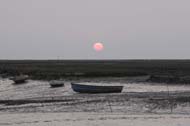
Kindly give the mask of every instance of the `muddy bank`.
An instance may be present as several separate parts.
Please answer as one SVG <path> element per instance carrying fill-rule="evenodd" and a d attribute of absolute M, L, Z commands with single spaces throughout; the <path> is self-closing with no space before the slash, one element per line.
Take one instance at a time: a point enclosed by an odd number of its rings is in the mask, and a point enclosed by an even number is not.
<path fill-rule="evenodd" d="M 136 92 L 130 92 L 132 93 L 118 94 L 80 94 L 73 96 L 62 96 L 50 98 L 51 97 L 36 98 L 28 99 L 6 100 L 0 100 L 0 112 L 11 112 L 15 113 L 32 112 L 97 112 L 101 113 L 108 112 L 115 112 L 131 114 L 155 113 L 164 114 L 170 113 L 181 114 L 181 113 L 186 114 L 190 114 L 190 92 L 170 92 L 169 96 L 167 92 L 146 92 L 142 93 Z"/>
<path fill-rule="evenodd" d="M 94 82 L 102 84 L 104 83 L 108 85 L 123 85 L 124 87 L 122 93 L 110 94 L 81 94 L 74 92 L 71 88 L 70 81 L 65 81 L 65 86 L 58 88 L 51 88 L 48 81 L 40 81 L 28 80 L 28 82 L 24 84 L 18 85 L 13 85 L 11 80 L 7 79 L 0 80 L 0 112 L 5 113 L 9 112 L 14 113 L 42 112 L 95 112 L 102 113 L 106 112 L 117 113 L 137 114 L 156 113 L 164 114 L 167 113 L 186 114 L 190 114 L 190 107 L 189 103 L 190 95 L 190 85 L 169 85 L 157 83 L 153 83 L 141 82 L 135 83 L 134 79 L 136 80 L 137 78 L 133 78 L 130 82 L 128 78 L 122 78 L 118 77 L 116 78 L 103 78 L 85 79 L 77 80 L 77 82 L 83 82 L 94 83 Z M 140 80 L 143 78 L 138 78 Z"/>
<path fill-rule="evenodd" d="M 48 81 L 39 81 L 29 80 L 25 83 L 20 85 L 15 85 L 13 84 L 14 82 L 8 79 L 5 79 L 1 80 L 0 78 L 0 100 L 7 100 L 22 99 L 41 98 L 46 97 L 53 98 L 63 96 L 72 96 L 79 95 L 72 90 L 71 85 L 70 83 L 74 81 L 75 82 L 82 82 L 80 83 L 86 82 L 90 84 L 96 83 L 100 84 L 111 85 L 120 85 L 124 86 L 122 93 L 139 92 L 165 92 L 170 91 L 168 92 L 178 91 L 182 92 L 186 91 L 190 91 L 190 87 L 189 85 L 177 84 L 168 85 L 164 83 L 160 84 L 161 83 L 144 82 L 141 77 L 139 78 L 119 78 L 121 77 L 115 78 L 105 78 L 101 77 L 103 78 L 92 78 L 76 80 L 64 81 L 65 83 L 64 87 L 56 88 L 51 88 L 51 87 Z M 138 82 L 135 81 L 139 80 L 138 81 Z"/>
<path fill-rule="evenodd" d="M 147 80 L 151 82 L 168 83 L 171 84 L 173 83 L 180 84 L 190 84 L 190 76 L 179 76 L 165 75 L 151 75 L 149 79 Z"/>

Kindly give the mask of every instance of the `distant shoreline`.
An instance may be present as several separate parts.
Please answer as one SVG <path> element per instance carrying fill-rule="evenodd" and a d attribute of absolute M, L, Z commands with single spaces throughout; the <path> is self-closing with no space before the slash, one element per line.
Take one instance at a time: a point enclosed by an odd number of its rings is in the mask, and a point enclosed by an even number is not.
<path fill-rule="evenodd" d="M 82 77 L 86 78 L 91 77 L 123 77 L 144 76 L 148 75 L 151 77 L 148 81 L 158 82 L 175 83 L 190 83 L 190 60 L 0 60 L 0 76 L 4 77 L 13 76 L 21 74 L 27 74 L 33 79 L 48 80 L 66 78 L 78 78 Z"/>

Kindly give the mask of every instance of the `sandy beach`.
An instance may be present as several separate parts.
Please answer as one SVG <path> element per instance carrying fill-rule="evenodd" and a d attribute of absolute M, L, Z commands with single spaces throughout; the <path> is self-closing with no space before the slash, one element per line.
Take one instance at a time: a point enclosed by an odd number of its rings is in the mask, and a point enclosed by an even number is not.
<path fill-rule="evenodd" d="M 146 115 L 126 115 L 118 113 L 110 114 L 112 113 L 97 114 L 99 113 L 23 113 L 19 114 L 1 114 L 0 117 L 0 125 L 4 126 L 8 125 L 13 126 L 113 126 L 117 125 L 118 126 L 160 126 L 164 125 L 171 126 L 188 126 L 190 122 L 190 116 L 188 115 L 150 115 L 152 114 Z"/>
<path fill-rule="evenodd" d="M 123 85 L 124 87 L 122 93 L 101 94 L 82 94 L 76 93 L 71 89 L 69 81 L 65 80 L 65 86 L 58 88 L 50 88 L 48 81 L 27 80 L 29 81 L 27 83 L 19 85 L 14 85 L 12 81 L 7 79 L 1 79 L 0 84 L 0 125 L 25 126 L 45 126 L 49 125 L 54 126 L 100 126 L 98 125 L 107 126 L 116 126 L 114 125 L 123 126 L 158 126 L 162 125 L 175 126 L 187 126 L 190 122 L 190 105 L 188 100 L 190 93 L 190 86 L 188 85 L 154 83 L 146 82 L 134 82 L 134 78 L 131 79 L 127 78 L 108 78 L 104 79 L 98 78 L 100 79 L 90 79 L 78 80 L 79 82 L 108 84 L 109 85 Z"/>

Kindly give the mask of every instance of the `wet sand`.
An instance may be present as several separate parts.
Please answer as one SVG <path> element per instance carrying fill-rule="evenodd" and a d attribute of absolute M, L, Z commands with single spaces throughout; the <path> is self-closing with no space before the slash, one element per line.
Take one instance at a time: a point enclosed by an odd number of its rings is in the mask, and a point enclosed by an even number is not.
<path fill-rule="evenodd" d="M 95 125 L 110 126 L 114 125 L 123 126 L 127 125 L 132 126 L 158 126 L 162 125 L 175 126 L 187 126 L 190 122 L 190 85 L 183 85 L 152 83 L 141 81 L 137 83 L 135 81 L 124 78 L 113 78 L 109 79 L 102 78 L 96 79 L 92 79 L 76 80 L 82 82 L 95 82 L 113 85 L 124 85 L 125 87 L 122 93 L 110 94 L 80 94 L 73 92 L 70 86 L 70 81 L 66 80 L 65 87 L 55 88 L 50 88 L 48 81 L 39 81 L 29 80 L 26 84 L 18 85 L 12 85 L 13 82 L 7 79 L 0 80 L 0 125 L 26 126 L 30 125 L 45 126 L 50 125 L 61 126 L 65 125 L 78 126 L 90 126 L 88 125 L 97 126 Z"/>
<path fill-rule="evenodd" d="M 156 92 L 171 91 L 169 92 L 175 91 L 179 91 L 181 92 L 186 91 L 190 91 L 190 85 L 184 84 L 173 84 L 157 83 L 147 82 L 140 78 L 92 78 L 88 78 L 90 79 L 70 80 L 65 80 L 65 85 L 64 87 L 56 88 L 50 88 L 49 82 L 47 81 L 42 81 L 28 80 L 28 82 L 24 84 L 16 85 L 14 85 L 12 80 L 6 79 L 0 79 L 0 100 L 15 99 L 23 99 L 34 98 L 49 97 L 70 96 L 74 96 L 79 94 L 72 91 L 71 87 L 70 82 L 80 82 L 95 83 L 111 85 L 123 85 L 124 87 L 122 94 L 133 92 Z"/>

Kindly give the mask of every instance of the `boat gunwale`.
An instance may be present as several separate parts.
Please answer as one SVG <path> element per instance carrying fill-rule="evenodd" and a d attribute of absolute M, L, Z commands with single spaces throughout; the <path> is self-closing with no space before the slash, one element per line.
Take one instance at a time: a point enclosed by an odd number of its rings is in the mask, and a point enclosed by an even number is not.
<path fill-rule="evenodd" d="M 115 87 L 120 88 L 118 87 L 122 88 L 125 86 L 114 86 L 104 85 L 100 86 L 102 85 L 91 85 L 83 84 L 75 83 L 71 83 L 71 85 L 83 86 L 94 87 L 100 87 L 100 88 L 104 87 L 108 88 L 111 87 L 109 88 L 113 87 L 111 88 L 117 88 Z"/>
<path fill-rule="evenodd" d="M 72 86 L 73 91 L 80 93 L 121 93 L 123 89 L 124 86 L 102 86 L 88 85 L 84 85 L 75 83 L 71 83 L 71 88 Z"/>

